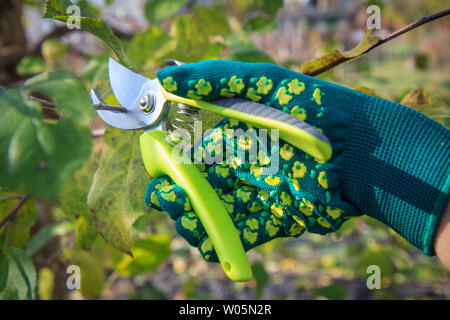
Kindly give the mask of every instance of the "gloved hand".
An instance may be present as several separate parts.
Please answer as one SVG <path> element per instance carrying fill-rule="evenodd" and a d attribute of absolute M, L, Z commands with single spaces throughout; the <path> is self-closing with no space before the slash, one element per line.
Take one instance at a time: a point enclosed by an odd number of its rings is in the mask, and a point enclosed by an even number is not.
<path fill-rule="evenodd" d="M 239 204 L 228 211 L 237 220 L 244 218 L 236 223 L 246 250 L 278 236 L 297 236 L 305 230 L 321 234 L 336 231 L 347 218 L 364 213 L 388 225 L 428 255 L 433 255 L 433 240 L 443 212 L 449 200 L 450 186 L 449 172 L 450 156 L 450 134 L 448 130 L 420 113 L 401 105 L 307 76 L 275 65 L 259 63 L 245 63 L 215 60 L 170 67 L 159 70 L 157 77 L 166 90 L 180 96 L 196 99 L 212 100 L 227 97 L 242 97 L 268 105 L 300 118 L 324 133 L 329 139 L 333 148 L 332 158 L 326 162 L 318 161 L 287 143 L 280 141 L 280 148 L 259 156 L 257 164 L 233 163 L 230 167 L 214 165 L 206 170 L 210 183 L 227 198 Z M 161 200 L 170 190 L 157 188 L 162 184 L 172 185 L 168 179 L 154 179 L 147 189 L 146 204 L 160 207 L 177 220 L 177 229 L 192 245 L 198 245 L 205 258 L 215 261 L 214 254 L 200 223 L 190 211 L 188 204 L 183 210 Z M 216 133 L 203 141 L 204 149 L 213 149 L 218 137 L 222 137 L 225 143 L 232 143 L 224 133 L 227 128 L 248 128 L 245 124 L 226 118 L 216 126 Z M 272 152 L 280 153 L 279 172 L 267 177 L 261 170 L 267 166 Z M 210 175 L 217 169 L 228 168 L 232 183 L 226 189 L 222 182 L 216 183 Z M 251 195 L 249 201 L 245 203 L 247 211 L 243 210 L 237 194 L 244 183 Z M 185 195 L 179 186 L 171 186 L 176 192 L 172 202 L 184 203 Z M 195 222 L 195 227 L 186 227 L 179 217 L 188 217 Z M 189 228 L 196 231 L 195 241 L 190 237 Z M 266 224 L 278 227 L 276 232 L 266 228 Z M 262 206 L 259 210 L 249 211 L 250 206 Z M 298 231 L 289 233 L 290 227 Z M 260 217 L 270 217 L 271 222 Z"/>

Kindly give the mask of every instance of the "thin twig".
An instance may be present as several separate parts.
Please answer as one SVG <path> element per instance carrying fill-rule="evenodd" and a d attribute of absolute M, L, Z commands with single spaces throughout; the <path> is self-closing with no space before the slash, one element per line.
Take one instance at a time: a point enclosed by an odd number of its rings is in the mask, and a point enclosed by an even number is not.
<path fill-rule="evenodd" d="M 392 33 L 386 37 L 378 40 L 378 42 L 360 54 L 354 57 L 348 58 L 343 57 L 343 58 L 332 63 L 319 69 L 315 70 L 311 72 L 304 72 L 311 76 L 315 76 L 320 74 L 333 68 L 341 64 L 360 57 L 365 54 L 369 52 L 375 48 L 408 32 L 420 26 L 430 22 L 446 16 L 450 14 L 450 8 L 442 11 L 432 14 L 425 16 L 414 22 Z"/>
<path fill-rule="evenodd" d="M 369 51 L 374 48 L 384 43 L 396 38 L 401 35 L 414 29 L 420 26 L 435 20 L 446 16 L 450 14 L 450 9 L 447 9 L 436 13 L 425 16 L 414 22 L 392 33 L 386 37 L 380 40 L 375 46 L 368 50 Z"/>
<path fill-rule="evenodd" d="M 28 100 L 35 101 L 40 103 L 44 106 L 46 107 L 53 108 L 56 106 L 56 103 L 40 98 L 30 95 L 28 96 Z"/>
<path fill-rule="evenodd" d="M 126 108 L 125 108 L 118 106 L 109 105 L 101 103 L 96 103 L 98 104 L 93 104 L 93 107 L 97 110 L 105 110 L 119 112 L 126 112 Z M 56 103 L 40 98 L 36 97 L 32 95 L 28 95 L 28 100 L 35 101 L 40 103 L 45 107 L 54 108 L 56 105 Z"/>
<path fill-rule="evenodd" d="M 13 219 L 19 210 L 24 204 L 29 197 L 28 195 L 22 195 L 20 198 L 20 200 L 7 216 L 0 222 L 0 229 L 4 225 L 9 221 Z"/>

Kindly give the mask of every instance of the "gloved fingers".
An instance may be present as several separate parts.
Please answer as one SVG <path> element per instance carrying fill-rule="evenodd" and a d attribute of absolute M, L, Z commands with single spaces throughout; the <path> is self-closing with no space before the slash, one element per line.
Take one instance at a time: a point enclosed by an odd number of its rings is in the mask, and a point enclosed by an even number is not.
<path fill-rule="evenodd" d="M 174 220 L 178 219 L 179 216 L 185 212 L 191 211 L 192 209 L 189 199 L 184 189 L 174 183 L 173 185 L 163 187 L 156 191 L 158 201 L 162 210 L 164 211 Z"/>
<path fill-rule="evenodd" d="M 357 209 L 347 202 L 341 200 L 339 193 L 336 192 L 329 203 L 324 203 L 319 201 L 309 200 L 304 197 L 296 199 L 295 203 L 291 210 L 291 219 L 304 224 L 306 230 L 311 233 L 324 234 L 337 231 L 339 229 L 343 222 L 352 217 L 361 215 Z"/>
<path fill-rule="evenodd" d="M 254 63 L 247 63 L 231 61 L 211 60 L 194 63 L 186 64 L 180 66 L 170 66 L 162 69 L 157 72 L 157 77 L 166 90 L 180 96 L 198 100 L 201 99 L 208 100 L 233 97 L 238 97 L 247 98 L 262 103 L 269 103 L 274 95 L 278 90 L 278 85 L 283 79 L 296 78 L 302 75 L 278 66 L 270 64 Z M 287 98 L 290 91 L 297 94 L 304 90 L 304 85 L 294 83 L 289 87 L 285 87 L 288 93 L 281 92 L 279 95 L 282 100 Z"/>
<path fill-rule="evenodd" d="M 200 239 L 205 235 L 205 230 L 200 220 L 197 216 L 193 211 L 189 211 L 184 213 L 177 218 L 175 222 L 175 228 L 179 235 L 183 237 L 190 245 L 194 246 L 198 246 Z"/>
<path fill-rule="evenodd" d="M 172 185 L 173 183 L 172 179 L 168 176 L 164 176 L 164 177 L 157 178 L 153 178 L 149 184 L 148 185 L 145 194 L 145 203 L 150 207 L 161 211 L 162 210 L 159 202 L 157 198 L 158 190 L 162 188 L 162 187 L 166 187 Z"/>
<path fill-rule="evenodd" d="M 258 192 L 255 186 L 243 185 L 234 189 L 229 193 L 221 196 L 221 200 L 222 200 L 227 211 L 230 215 L 232 219 L 235 223 L 241 220 L 246 216 L 251 213 L 260 211 L 262 207 L 261 203 L 257 199 Z"/>
<path fill-rule="evenodd" d="M 245 251 L 252 249 L 273 239 L 286 236 L 281 220 L 272 214 L 266 211 L 262 211 L 255 213 L 249 214 L 236 223 L 236 226 L 240 234 L 241 241 Z M 218 258 L 211 241 L 206 233 L 201 239 L 198 244 L 199 251 L 204 259 L 211 262 L 218 262 Z"/>
<path fill-rule="evenodd" d="M 228 164 L 222 163 L 224 164 L 215 164 L 210 166 L 206 168 L 204 175 L 207 180 L 214 189 L 219 196 L 227 193 L 233 189 L 238 181 L 236 177 L 232 172 L 231 168 Z"/>
<path fill-rule="evenodd" d="M 256 188 L 249 186 L 242 186 L 235 189 L 231 192 L 220 196 L 226 210 L 234 222 L 241 220 L 248 214 L 248 207 L 251 207 L 251 204 L 255 200 L 257 193 Z M 178 233 L 190 244 L 194 246 L 198 245 L 200 240 L 205 234 L 205 230 L 200 219 L 198 217 L 192 210 L 188 212 L 185 212 L 176 216 L 176 220 L 175 227 Z M 159 200 L 159 201 L 163 210 L 167 211 L 170 209 L 173 214 L 174 210 L 172 208 L 165 208 L 163 204 L 163 199 Z M 171 186 L 160 189 L 160 194 L 164 193 L 165 189 L 171 188 Z"/>

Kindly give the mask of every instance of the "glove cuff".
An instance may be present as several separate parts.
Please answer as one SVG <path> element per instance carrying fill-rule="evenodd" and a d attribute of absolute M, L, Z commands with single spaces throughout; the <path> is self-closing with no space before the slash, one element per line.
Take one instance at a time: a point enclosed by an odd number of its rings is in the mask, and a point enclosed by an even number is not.
<path fill-rule="evenodd" d="M 428 255 L 434 255 L 433 243 L 441 218 L 450 198 L 450 130 L 413 109 L 376 97 L 361 94 L 361 102 L 358 109 L 354 111 L 343 154 L 342 190 L 345 197 L 364 213 L 391 227 L 413 245 L 421 249 Z"/>

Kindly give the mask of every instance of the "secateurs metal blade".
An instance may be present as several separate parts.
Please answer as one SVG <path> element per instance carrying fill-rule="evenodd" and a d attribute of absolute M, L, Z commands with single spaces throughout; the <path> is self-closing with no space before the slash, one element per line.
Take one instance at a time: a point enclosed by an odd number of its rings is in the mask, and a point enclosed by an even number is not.
<path fill-rule="evenodd" d="M 184 189 L 188 196 L 193 209 L 201 221 L 215 249 L 223 269 L 229 278 L 235 281 L 249 281 L 253 276 L 237 231 L 230 217 L 218 196 L 192 161 L 183 161 L 173 159 L 172 153 L 174 140 L 170 134 L 171 130 L 166 131 L 166 124 L 171 102 L 176 102 L 181 113 L 191 114 L 201 109 L 249 123 L 257 127 L 267 129 L 278 129 L 280 138 L 320 160 L 328 160 L 331 156 L 332 151 L 328 138 L 306 123 L 288 114 L 262 104 L 241 99 L 230 98 L 210 102 L 193 100 L 177 96 L 164 90 L 157 79 L 150 79 L 131 71 L 110 58 L 109 63 L 109 77 L 113 93 L 121 107 L 98 108 L 97 113 L 108 125 L 123 129 L 144 129 L 144 133 L 140 136 L 140 147 L 144 164 L 149 174 L 154 177 L 169 175 L 173 181 Z M 97 91 L 92 88 L 91 95 L 94 104 L 102 106 L 106 105 Z"/>

